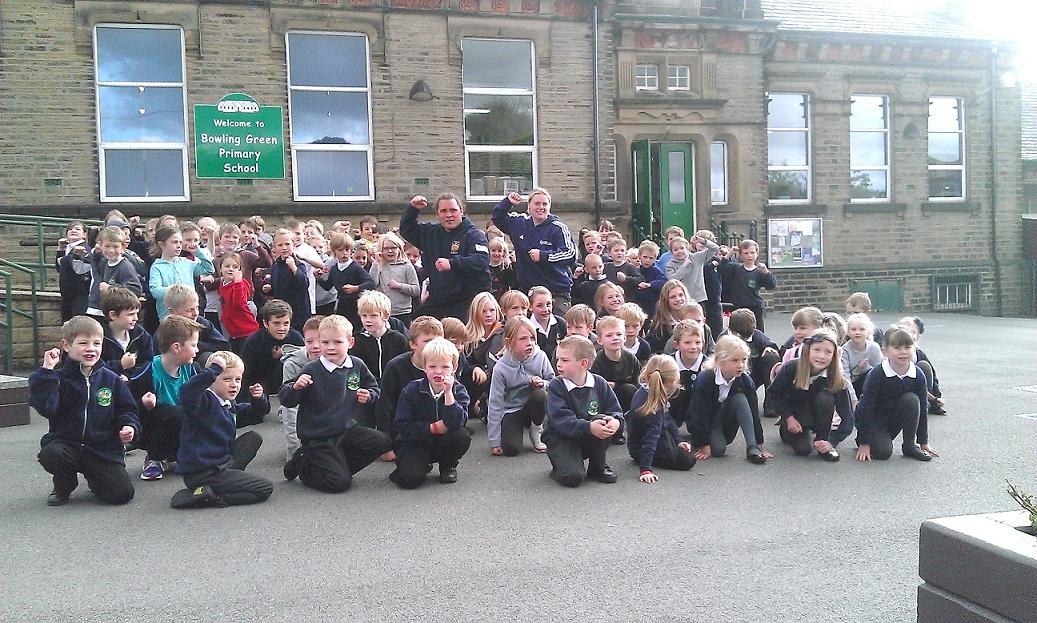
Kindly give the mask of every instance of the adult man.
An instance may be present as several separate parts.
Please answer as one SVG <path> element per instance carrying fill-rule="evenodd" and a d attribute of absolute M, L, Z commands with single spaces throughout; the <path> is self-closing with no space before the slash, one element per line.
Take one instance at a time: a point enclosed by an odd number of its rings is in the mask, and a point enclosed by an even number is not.
<path fill-rule="evenodd" d="M 434 202 L 438 223 L 418 223 L 418 214 L 430 204 L 425 197 L 419 195 L 412 198 L 401 219 L 400 232 L 405 239 L 422 251 L 422 264 L 428 272 L 428 299 L 414 312 L 414 316 L 429 315 L 440 318 L 451 316 L 467 320 L 469 303 L 476 293 L 490 290 L 489 254 L 486 236 L 466 217 L 462 201 L 452 193 L 443 193 Z"/>
<path fill-rule="evenodd" d="M 544 285 L 552 292 L 554 313 L 564 315 L 570 306 L 572 281 L 570 267 L 575 264 L 577 254 L 575 245 L 567 225 L 550 213 L 551 198 L 548 192 L 541 188 L 534 188 L 527 199 L 528 213 L 508 212 L 509 207 L 519 205 L 523 200 L 519 193 L 513 192 L 499 202 L 495 207 L 492 214 L 493 223 L 502 231 L 510 236 L 516 252 L 516 275 L 519 289 L 525 293 L 534 285 Z"/>

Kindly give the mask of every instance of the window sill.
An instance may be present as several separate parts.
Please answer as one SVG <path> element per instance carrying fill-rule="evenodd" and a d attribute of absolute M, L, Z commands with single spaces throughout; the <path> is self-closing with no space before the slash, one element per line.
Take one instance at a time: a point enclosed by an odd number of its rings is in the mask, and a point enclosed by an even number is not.
<path fill-rule="evenodd" d="M 785 215 L 789 216 L 812 215 L 824 215 L 827 211 L 827 206 L 814 204 L 769 204 L 764 205 L 763 212 L 768 215 Z"/>
<path fill-rule="evenodd" d="M 907 204 L 899 203 L 872 203 L 868 202 L 862 203 L 853 203 L 851 202 L 843 205 L 844 214 L 862 214 L 885 213 L 899 213 L 903 214 L 907 208 Z"/>
<path fill-rule="evenodd" d="M 980 208 L 980 204 L 975 202 L 959 201 L 930 201 L 921 204 L 923 212 L 977 212 Z"/>

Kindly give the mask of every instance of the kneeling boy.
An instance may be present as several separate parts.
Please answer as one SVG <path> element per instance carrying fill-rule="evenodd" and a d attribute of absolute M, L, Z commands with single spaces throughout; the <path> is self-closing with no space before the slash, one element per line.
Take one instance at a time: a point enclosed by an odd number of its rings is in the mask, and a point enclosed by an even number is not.
<path fill-rule="evenodd" d="M 556 376 L 548 385 L 547 417 L 542 439 L 547 446 L 547 453 L 552 465 L 551 477 L 566 487 L 577 487 L 588 477 L 604 483 L 615 483 L 618 477 L 605 461 L 611 438 L 621 430 L 624 422 L 621 407 L 615 394 L 605 379 L 588 371 L 595 357 L 595 348 L 589 340 L 581 336 L 569 336 L 560 342 L 556 350 Z M 584 465 L 584 459 L 589 459 L 589 465 Z"/>
<path fill-rule="evenodd" d="M 244 367 L 241 359 L 230 351 L 218 351 L 209 357 L 208 366 L 189 380 L 181 390 L 184 413 L 176 470 L 183 477 L 186 488 L 177 492 L 171 499 L 172 508 L 242 505 L 262 502 L 269 498 L 273 489 L 270 480 L 247 473 L 243 470 L 256 455 L 262 443 L 262 438 L 256 431 L 249 431 L 236 438 L 236 428 L 260 423 L 271 407 L 259 383 L 249 387 L 250 403 L 236 403 Z"/>
<path fill-rule="evenodd" d="M 38 460 L 45 470 L 53 475 L 54 488 L 47 500 L 48 506 L 64 505 L 78 484 L 78 473 L 84 473 L 89 488 L 100 500 L 112 504 L 125 504 L 134 497 L 134 488 L 125 467 L 123 445 L 136 437 L 140 429 L 136 406 L 126 383 L 113 371 L 104 366 L 101 360 L 103 331 L 97 320 L 84 316 L 75 316 L 63 324 L 61 348 L 68 354 L 65 364 L 58 368 L 62 351 L 53 348 L 45 353 L 42 367 L 29 378 L 29 404 L 49 421 L 49 430 L 42 438 Z"/>
<path fill-rule="evenodd" d="M 335 493 L 347 491 L 352 483 L 352 476 L 392 448 L 392 441 L 386 434 L 357 424 L 358 406 L 378 401 L 379 386 L 363 361 L 347 353 L 353 342 L 351 323 L 343 316 L 331 315 L 321 321 L 318 331 L 321 344 L 321 357 L 303 367 L 298 378 L 283 385 L 279 394 L 281 404 L 289 408 L 298 406 L 297 433 L 302 445 L 284 467 L 285 478 L 290 481 L 298 476 L 304 485 L 325 492 Z"/>
<path fill-rule="evenodd" d="M 422 485 L 432 463 L 439 463 L 439 482 L 446 484 L 457 482 L 457 464 L 470 447 L 471 436 L 465 427 L 469 398 L 464 384 L 454 382 L 459 356 L 456 347 L 444 338 L 435 338 L 425 345 L 421 357 L 426 378 L 410 382 L 404 389 L 398 402 L 395 417 L 397 469 L 389 475 L 390 480 L 405 489 L 412 489 Z"/>

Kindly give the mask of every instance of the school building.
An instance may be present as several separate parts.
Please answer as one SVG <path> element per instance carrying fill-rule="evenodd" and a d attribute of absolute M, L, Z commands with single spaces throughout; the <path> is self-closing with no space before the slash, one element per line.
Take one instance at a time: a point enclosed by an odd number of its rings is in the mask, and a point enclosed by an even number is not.
<path fill-rule="evenodd" d="M 1032 263 L 1024 257 L 1021 89 L 1015 78 L 1015 49 L 974 30 L 953 8 L 924 10 L 879 0 L 135 0 L 4 0 L 0 10 L 0 212 L 97 218 L 113 207 L 132 215 L 237 218 L 258 213 L 275 222 L 287 215 L 335 220 L 372 213 L 393 227 L 410 195 L 453 191 L 465 197 L 476 224 L 485 225 L 493 203 L 509 191 L 545 186 L 554 196 L 554 210 L 575 230 L 607 217 L 636 240 L 657 236 L 669 225 L 720 230 L 731 239 L 752 235 L 778 276 L 779 290 L 767 296 L 772 309 L 788 310 L 810 303 L 839 311 L 848 292 L 868 289 L 878 307 L 905 311 L 970 310 L 985 314 L 1017 315 L 1033 313 Z"/>

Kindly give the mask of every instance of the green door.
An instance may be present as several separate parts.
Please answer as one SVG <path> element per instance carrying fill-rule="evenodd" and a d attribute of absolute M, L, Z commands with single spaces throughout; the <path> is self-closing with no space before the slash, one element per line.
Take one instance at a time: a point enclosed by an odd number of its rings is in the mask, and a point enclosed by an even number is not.
<path fill-rule="evenodd" d="M 634 228 L 634 243 L 637 244 L 646 239 L 652 238 L 658 233 L 653 226 L 652 210 L 653 196 L 653 179 L 651 161 L 650 142 L 646 140 L 633 142 L 631 150 L 632 160 L 632 216 Z"/>
<path fill-rule="evenodd" d="M 661 220 L 660 229 L 664 231 L 668 227 L 675 225 L 682 227 L 690 238 L 692 232 L 696 231 L 695 220 L 695 198 L 693 164 L 693 143 L 660 143 L 659 148 L 658 166 L 659 170 L 659 184 L 661 211 Z"/>

